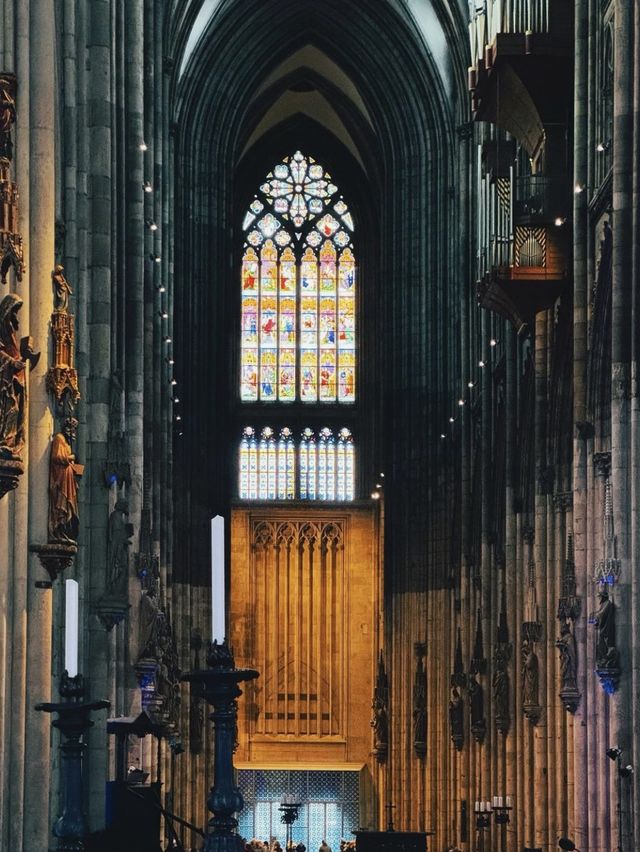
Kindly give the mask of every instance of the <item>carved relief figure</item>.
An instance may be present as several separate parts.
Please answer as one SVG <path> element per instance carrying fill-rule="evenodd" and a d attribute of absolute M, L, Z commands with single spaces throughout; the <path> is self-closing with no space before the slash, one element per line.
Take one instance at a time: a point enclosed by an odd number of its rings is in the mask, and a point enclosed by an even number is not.
<path fill-rule="evenodd" d="M 16 119 L 16 113 L 15 100 L 11 93 L 5 79 L 0 82 L 0 158 L 7 160 L 11 160 L 12 154 L 12 145 L 10 133 L 12 127 Z"/>
<path fill-rule="evenodd" d="M 468 686 L 470 703 L 471 719 L 471 727 L 473 732 L 484 733 L 485 726 L 484 701 L 484 690 L 480 683 L 476 679 L 475 673 L 470 673 L 468 677 Z"/>
<path fill-rule="evenodd" d="M 379 759 L 383 758 L 386 754 L 388 746 L 388 711 L 389 685 L 382 655 L 380 652 L 378 663 L 378 670 L 372 707 L 373 711 L 373 717 L 371 724 L 374 730 L 374 742 L 377 754 Z"/>
<path fill-rule="evenodd" d="M 49 486 L 49 542 L 77 542 L 79 528 L 78 505 L 78 487 L 77 478 L 83 474 L 84 466 L 77 463 L 72 444 L 75 439 L 78 422 L 73 416 L 65 419 L 62 431 L 54 435 L 51 448 Z"/>
<path fill-rule="evenodd" d="M 508 656 L 509 654 L 508 647 L 502 643 L 498 643 L 494 652 L 494 667 L 492 681 L 493 696 L 496 724 L 498 730 L 504 733 L 508 730 L 510 721 L 509 702 L 509 677 L 507 669 Z"/>
<path fill-rule="evenodd" d="M 424 755 L 426 748 L 426 726 L 427 722 L 426 711 L 426 684 L 424 668 L 421 655 L 417 662 L 417 668 L 414 680 L 413 693 L 413 735 L 414 749 L 419 756 Z"/>
<path fill-rule="evenodd" d="M 108 520 L 107 565 L 107 586 L 110 591 L 124 591 L 126 587 L 126 579 L 128 575 L 130 539 L 133 533 L 133 526 L 124 520 L 128 515 L 128 502 L 123 498 L 118 498 Z"/>
<path fill-rule="evenodd" d="M 19 459 L 25 442 L 25 424 L 27 403 L 26 368 L 29 361 L 34 365 L 37 361 L 38 356 L 33 350 L 27 337 L 20 343 L 18 337 L 19 322 L 18 313 L 24 303 L 19 297 L 12 293 L 4 297 L 0 303 L 0 458 Z"/>

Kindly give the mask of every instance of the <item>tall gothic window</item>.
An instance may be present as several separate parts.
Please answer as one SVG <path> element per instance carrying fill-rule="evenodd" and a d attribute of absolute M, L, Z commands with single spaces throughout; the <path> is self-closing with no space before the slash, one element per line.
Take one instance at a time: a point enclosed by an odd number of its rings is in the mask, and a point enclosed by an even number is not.
<path fill-rule="evenodd" d="M 240 395 L 244 402 L 354 402 L 356 391 L 355 334 L 355 277 L 356 261 L 352 242 L 353 220 L 346 204 L 328 173 L 312 159 L 299 152 L 286 158 L 270 172 L 244 217 L 245 244 L 242 265 L 242 327 Z"/>
<path fill-rule="evenodd" d="M 274 166 L 251 203 L 242 222 L 244 240 L 241 275 L 240 397 L 243 403 L 268 403 L 274 409 L 287 406 L 287 420 L 304 421 L 309 408 L 356 402 L 356 257 L 353 242 L 354 220 L 344 199 L 323 166 L 298 151 Z M 351 432 L 345 426 L 297 429 L 247 426 L 242 433 L 239 450 L 238 493 L 242 500 L 307 500 L 341 501 L 354 500 L 354 446 Z"/>

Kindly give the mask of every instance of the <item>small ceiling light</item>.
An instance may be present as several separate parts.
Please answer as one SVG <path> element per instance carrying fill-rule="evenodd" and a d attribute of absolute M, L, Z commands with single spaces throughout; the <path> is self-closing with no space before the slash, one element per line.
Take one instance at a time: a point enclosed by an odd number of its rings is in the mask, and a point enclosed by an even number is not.
<path fill-rule="evenodd" d="M 469 387 L 467 388 L 472 388 L 474 387 L 474 383 L 473 381 L 469 381 L 467 386 Z"/>
<path fill-rule="evenodd" d="M 606 149 L 605 143 L 599 142 L 596 147 L 596 151 L 600 152 L 604 152 Z"/>
<path fill-rule="evenodd" d="M 485 362 L 482 360 L 481 359 L 478 363 L 479 367 L 482 368 L 485 366 Z"/>
<path fill-rule="evenodd" d="M 581 194 L 584 190 L 584 186 L 581 184 L 577 183 L 574 187 L 574 193 L 577 194 Z"/>
<path fill-rule="evenodd" d="M 372 492 L 371 494 L 371 498 L 375 500 L 379 500 L 380 498 L 380 494 L 377 492 Z"/>
<path fill-rule="evenodd" d="M 166 292 L 166 288 L 164 285 L 160 285 L 158 288 L 158 292 L 162 293 Z"/>
<path fill-rule="evenodd" d="M 180 400 L 179 397 L 175 397 L 173 400 L 174 403 L 177 404 L 181 401 Z"/>
<path fill-rule="evenodd" d="M 181 415 L 177 414 L 179 415 L 176 415 L 175 420 L 177 421 L 181 421 Z"/>
<path fill-rule="evenodd" d="M 446 437 L 447 436 L 443 433 L 441 433 L 440 436 L 441 439 L 445 439 Z"/>
<path fill-rule="evenodd" d="M 160 314 L 161 318 L 164 319 L 168 319 L 169 315 L 168 312 L 164 311 L 161 311 Z"/>
<path fill-rule="evenodd" d="M 497 345 L 497 341 L 495 338 L 491 338 L 489 344 L 491 347 L 495 347 Z"/>
<path fill-rule="evenodd" d="M 177 384 L 177 381 L 174 377 L 171 381 L 171 385 L 174 386 L 178 385 Z"/>
<path fill-rule="evenodd" d="M 146 220 L 146 224 L 149 229 L 149 230 L 154 231 L 158 230 L 158 226 L 155 221 L 151 220 Z"/>
<path fill-rule="evenodd" d="M 376 488 L 382 488 L 382 487 L 381 483 L 376 483 Z"/>
<path fill-rule="evenodd" d="M 454 423 L 455 422 L 455 418 L 454 417 L 450 417 L 449 420 L 450 423 Z"/>
<path fill-rule="evenodd" d="M 172 342 L 172 338 L 169 336 L 165 336 L 164 341 L 166 344 L 170 344 Z"/>
<path fill-rule="evenodd" d="M 382 472 L 380 472 L 379 476 L 383 478 L 385 477 L 385 474 Z"/>
<path fill-rule="evenodd" d="M 161 264 L 161 257 L 160 255 L 156 255 L 154 258 L 154 262 L 159 264 L 160 262 Z"/>
<path fill-rule="evenodd" d="M 565 218 L 559 216 L 555 218 L 554 223 L 556 227 L 560 227 L 565 224 L 566 220 Z"/>
<path fill-rule="evenodd" d="M 145 181 L 143 186 L 145 194 L 146 193 L 152 193 L 153 189 L 152 185 L 149 181 Z"/>
<path fill-rule="evenodd" d="M 175 362 L 174 359 L 169 359 L 168 362 L 169 365 L 174 365 Z"/>
<path fill-rule="evenodd" d="M 145 141 L 143 140 L 139 143 L 138 147 L 140 151 L 144 151 L 148 150 L 148 147 Z"/>

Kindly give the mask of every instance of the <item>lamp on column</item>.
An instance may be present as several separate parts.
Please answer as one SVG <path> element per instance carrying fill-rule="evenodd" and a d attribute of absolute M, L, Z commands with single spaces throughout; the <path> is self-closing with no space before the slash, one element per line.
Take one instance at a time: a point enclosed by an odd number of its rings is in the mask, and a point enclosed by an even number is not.
<path fill-rule="evenodd" d="M 571 839 L 567 838 L 558 838 L 558 847 L 563 850 L 566 850 L 566 852 L 581 852 L 576 847 L 574 843 Z"/>

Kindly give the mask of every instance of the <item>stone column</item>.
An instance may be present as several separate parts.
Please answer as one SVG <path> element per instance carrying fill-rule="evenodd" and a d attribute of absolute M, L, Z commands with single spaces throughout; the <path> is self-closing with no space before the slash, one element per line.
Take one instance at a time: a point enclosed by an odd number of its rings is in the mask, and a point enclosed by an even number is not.
<path fill-rule="evenodd" d="M 30 544 L 47 541 L 47 510 L 49 446 L 52 433 L 52 420 L 45 380 L 47 368 L 48 328 L 52 306 L 51 271 L 54 260 L 55 244 L 55 29 L 50 3 L 45 0 L 29 0 L 29 73 L 22 78 L 29 87 L 29 228 L 23 229 L 29 245 L 29 314 L 28 331 L 44 354 L 30 376 L 28 499 L 28 535 Z M 41 717 L 33 709 L 36 702 L 49 700 L 51 696 L 52 612 L 52 593 L 35 588 L 34 582 L 42 578 L 42 566 L 35 555 L 30 555 L 28 572 L 25 576 L 27 601 L 26 644 L 26 707 L 24 819 L 21 842 L 25 849 L 47 848 L 50 834 L 48 785 L 37 782 L 50 775 L 50 719 Z"/>
<path fill-rule="evenodd" d="M 573 298 L 574 313 L 573 334 L 573 418 L 574 422 L 572 483 L 574 507 L 573 522 L 577 592 L 586 607 L 587 543 L 587 434 L 586 419 L 586 377 L 588 301 L 589 285 L 587 278 L 587 192 L 573 195 Z M 574 162 L 573 185 L 587 185 L 587 153 L 584 143 L 587 133 L 588 97 L 588 0 L 578 0 L 575 4 L 575 49 L 573 155 Z M 573 806 L 570 810 L 569 831 L 578 848 L 588 847 L 588 796 L 589 776 L 587 758 L 586 713 L 586 697 L 582 688 L 583 696 L 575 714 L 573 770 L 576 778 L 584 779 L 582 783 L 576 785 Z M 575 621 L 575 635 L 579 651 L 578 670 L 578 683 L 582 683 L 586 665 L 586 635 L 584 617 Z"/>

